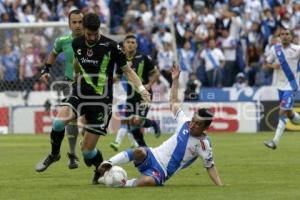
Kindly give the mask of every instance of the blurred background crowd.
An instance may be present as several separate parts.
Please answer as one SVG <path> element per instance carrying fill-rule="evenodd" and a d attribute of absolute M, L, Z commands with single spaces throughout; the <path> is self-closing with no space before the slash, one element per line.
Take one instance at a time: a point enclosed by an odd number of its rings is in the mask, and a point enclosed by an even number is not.
<path fill-rule="evenodd" d="M 138 51 L 151 56 L 161 72 L 161 78 L 153 87 L 154 91 L 162 91 L 170 86 L 170 69 L 173 62 L 179 62 L 182 71 L 180 85 L 188 93 L 197 93 L 200 87 L 258 87 L 272 84 L 272 70 L 265 68 L 264 59 L 272 45 L 278 41 L 278 32 L 281 26 L 290 27 L 294 32 L 293 42 L 299 45 L 300 27 L 300 0 L 294 0 L 146 0 L 28 0 L 0 0 L 0 7 L 1 23 L 41 23 L 51 21 L 67 21 L 67 14 L 72 8 L 77 8 L 85 12 L 93 12 L 98 14 L 104 26 L 108 28 L 110 35 L 124 35 L 128 33 L 135 33 L 138 41 Z M 45 90 L 49 89 L 37 79 L 39 70 L 52 47 L 55 37 L 66 33 L 49 27 L 38 30 L 22 29 L 1 29 L 0 54 L 0 91 L 15 90 Z M 63 56 L 61 56 L 53 72 L 63 76 Z"/>

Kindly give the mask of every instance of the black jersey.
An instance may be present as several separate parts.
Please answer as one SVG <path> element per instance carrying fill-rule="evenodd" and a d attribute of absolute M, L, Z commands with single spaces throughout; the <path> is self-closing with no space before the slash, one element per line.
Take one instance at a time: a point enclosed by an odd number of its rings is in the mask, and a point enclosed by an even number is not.
<path fill-rule="evenodd" d="M 81 77 L 79 81 L 80 90 L 83 95 L 98 95 L 106 97 L 112 97 L 113 79 L 114 67 L 117 66 L 117 73 L 122 73 L 122 67 L 126 66 L 127 62 L 125 54 L 121 50 L 121 49 L 116 42 L 102 35 L 101 34 L 100 40 L 95 44 L 91 46 L 86 44 L 84 36 L 79 37 L 74 39 L 72 43 L 75 58 L 80 65 Z"/>
<path fill-rule="evenodd" d="M 149 79 L 151 75 L 151 74 L 155 68 L 155 66 L 150 57 L 137 52 L 134 57 L 130 60 L 127 60 L 132 62 L 132 68 L 136 73 L 140 79 L 143 85 L 147 84 L 149 83 Z M 128 100 L 130 99 L 134 101 L 138 101 L 142 100 L 141 95 L 133 90 L 133 89 L 130 84 L 127 84 L 127 94 L 129 98 Z M 131 93 L 134 92 L 134 95 Z M 119 72 L 118 72 L 119 74 L 121 73 Z M 149 91 L 150 93 L 152 92 L 150 91 Z"/>

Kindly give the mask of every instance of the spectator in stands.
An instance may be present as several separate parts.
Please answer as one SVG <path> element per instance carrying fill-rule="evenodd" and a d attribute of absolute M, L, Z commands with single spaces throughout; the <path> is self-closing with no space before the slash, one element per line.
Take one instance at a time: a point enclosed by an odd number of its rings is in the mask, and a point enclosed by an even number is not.
<path fill-rule="evenodd" d="M 169 89 L 168 91 L 169 86 L 168 86 L 160 79 L 158 79 L 152 86 L 152 102 L 158 102 L 167 101 L 168 99 L 168 95 Z"/>
<path fill-rule="evenodd" d="M 177 48 L 183 48 L 184 44 L 184 38 L 185 32 L 188 27 L 188 25 L 185 21 L 185 17 L 182 13 L 181 15 L 180 13 L 179 18 L 175 25 L 176 38 Z"/>
<path fill-rule="evenodd" d="M 156 24 L 164 24 L 169 27 L 170 27 L 171 23 L 169 16 L 168 18 L 168 13 L 166 7 L 163 7 L 159 10 L 159 14 L 156 16 L 155 21 Z"/>
<path fill-rule="evenodd" d="M 189 74 L 195 71 L 194 67 L 193 66 L 195 54 L 191 49 L 191 44 L 188 40 L 184 43 L 184 47 L 179 49 L 178 52 L 178 60 L 181 72 L 180 74 L 179 81 L 179 88 L 183 90 L 184 92 L 186 89 L 186 82 L 189 78 Z"/>
<path fill-rule="evenodd" d="M 223 38 L 221 45 L 225 58 L 225 63 L 223 71 L 223 77 L 224 75 L 223 82 L 223 86 L 226 87 L 231 87 L 235 81 L 235 77 L 239 70 L 237 64 L 236 60 L 236 56 L 237 40 L 231 36 L 230 37 L 229 32 L 227 29 L 223 29 L 222 32 L 222 40 Z"/>
<path fill-rule="evenodd" d="M 196 74 L 191 72 L 190 77 L 187 83 L 186 89 L 184 93 L 184 101 L 197 101 L 199 100 L 199 96 L 201 83 L 197 78 Z"/>
<path fill-rule="evenodd" d="M 0 91 L 1 89 L 10 90 L 14 90 L 18 89 L 18 74 L 19 58 L 17 54 L 13 51 L 12 50 L 11 45 L 8 43 L 4 44 L 3 53 L 1 57 L 0 68 L 0 79 L 2 83 L 2 87 L 0 84 Z"/>
<path fill-rule="evenodd" d="M 223 53 L 220 49 L 216 47 L 216 43 L 214 38 L 210 38 L 212 39 L 209 39 L 209 46 L 201 52 L 200 57 L 204 62 L 205 69 L 206 73 L 206 83 L 208 87 L 221 87 L 222 85 L 222 75 L 221 70 L 224 66 L 225 62 L 225 57 Z"/>
<path fill-rule="evenodd" d="M 241 72 L 237 74 L 236 77 L 236 81 L 233 85 L 233 89 L 234 88 L 238 90 L 242 89 L 248 86 L 247 83 L 246 77 L 245 77 L 244 73 Z"/>
<path fill-rule="evenodd" d="M 139 10 L 138 15 L 139 16 L 141 17 L 143 21 L 145 26 L 148 27 L 152 27 L 153 25 L 153 17 L 152 12 L 150 12 L 148 8 L 146 3 L 145 2 L 141 2 L 139 6 Z"/>
<path fill-rule="evenodd" d="M 248 42 L 248 47 L 246 56 L 246 60 L 247 70 L 246 68 L 248 83 L 251 86 L 260 86 L 264 84 L 264 75 L 262 71 L 261 72 L 262 66 L 262 56 L 261 58 L 262 50 L 262 46 L 263 42 L 262 37 L 260 30 L 260 26 L 258 22 L 254 22 L 253 21 L 252 26 L 247 38 L 249 43 Z M 258 72 L 261 77 L 259 78 L 256 77 L 256 76 Z"/>
<path fill-rule="evenodd" d="M 23 6 L 22 11 L 23 12 L 18 12 L 18 17 L 20 22 L 25 23 L 31 23 L 36 22 L 36 18 L 34 14 L 33 13 L 32 6 L 29 4 L 27 4 Z"/>
<path fill-rule="evenodd" d="M 171 43 L 172 41 L 172 36 L 170 32 L 169 31 L 168 33 L 166 28 L 167 28 L 164 24 L 160 24 L 159 27 L 159 31 L 153 35 L 153 36 L 152 40 L 157 51 L 159 51 L 163 49 L 163 43 L 166 42 Z"/>
<path fill-rule="evenodd" d="M 272 14 L 271 10 L 269 8 L 265 8 L 263 13 L 262 15 L 261 30 L 264 42 L 264 46 L 268 43 L 268 39 L 272 34 L 274 32 L 276 27 L 276 23 L 275 19 Z"/>
<path fill-rule="evenodd" d="M 171 73 L 171 69 L 175 61 L 175 57 L 174 53 L 172 49 L 172 44 L 168 42 L 164 42 L 163 45 L 163 49 L 158 51 L 157 57 L 157 61 L 159 69 L 163 79 L 166 79 L 169 85 L 170 86 L 171 86 L 172 80 Z"/>
<path fill-rule="evenodd" d="M 36 76 L 38 71 L 38 68 L 41 64 L 41 60 L 39 56 L 39 55 L 34 54 L 34 50 L 32 45 L 33 44 L 29 43 L 25 46 L 25 52 L 21 57 L 20 61 L 19 78 L 22 82 L 23 90 L 27 91 L 28 94 L 33 88 L 33 86 L 36 80 Z"/>
<path fill-rule="evenodd" d="M 113 33 L 117 33 L 117 29 L 118 31 L 120 24 L 121 26 L 122 19 L 125 15 L 126 11 L 125 9 L 126 9 L 125 1 L 115 0 L 110 0 L 109 3 L 109 8 L 111 17 L 110 22 L 110 31 L 113 35 Z"/>

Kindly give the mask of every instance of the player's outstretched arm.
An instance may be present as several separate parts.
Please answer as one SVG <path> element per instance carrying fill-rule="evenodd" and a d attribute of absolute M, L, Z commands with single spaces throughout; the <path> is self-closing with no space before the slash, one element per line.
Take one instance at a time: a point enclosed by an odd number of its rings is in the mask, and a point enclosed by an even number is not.
<path fill-rule="evenodd" d="M 136 73 L 135 73 L 133 69 L 132 70 L 129 63 L 127 66 L 123 68 L 123 72 L 125 75 L 128 81 L 133 84 L 133 85 L 142 96 L 143 100 L 146 102 L 150 102 L 150 95 L 149 93 L 142 84 L 141 80 L 139 78 Z"/>
<path fill-rule="evenodd" d="M 175 116 L 179 108 L 178 92 L 179 82 L 179 77 L 180 73 L 179 66 L 176 64 L 174 64 L 171 70 L 172 78 L 172 83 L 170 95 L 170 109 Z"/>
<path fill-rule="evenodd" d="M 219 186 L 223 186 L 223 184 L 220 178 L 216 167 L 214 165 L 210 168 L 207 168 L 207 171 L 211 179 L 215 184 L 215 185 Z"/>

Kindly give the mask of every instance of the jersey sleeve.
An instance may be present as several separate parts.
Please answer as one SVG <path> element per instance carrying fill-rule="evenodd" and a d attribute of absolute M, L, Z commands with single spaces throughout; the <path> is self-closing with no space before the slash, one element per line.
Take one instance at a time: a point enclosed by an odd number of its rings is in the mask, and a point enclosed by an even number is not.
<path fill-rule="evenodd" d="M 53 51 L 55 54 L 59 54 L 63 51 L 62 44 L 62 40 L 60 38 L 56 38 L 55 42 L 54 43 Z"/>
<path fill-rule="evenodd" d="M 213 166 L 214 164 L 212 148 L 210 141 L 208 138 L 204 138 L 206 139 L 200 139 L 200 143 L 197 154 L 198 154 L 199 158 L 200 156 L 203 162 L 203 166 L 206 168 L 209 168 Z"/>
<path fill-rule="evenodd" d="M 273 63 L 275 60 L 275 51 L 274 46 L 272 47 L 271 48 L 268 54 L 266 59 L 267 63 Z"/>
<path fill-rule="evenodd" d="M 126 66 L 127 66 L 127 60 L 125 54 L 123 53 L 121 48 L 119 44 L 113 44 L 112 53 L 112 57 L 117 67 L 116 72 L 116 73 L 120 75 L 121 73 L 122 75 L 122 68 Z"/>
<path fill-rule="evenodd" d="M 82 53 L 81 52 L 81 51 L 76 49 L 79 48 L 77 46 L 79 45 L 75 45 L 78 43 L 76 39 L 75 38 L 72 42 L 72 47 L 74 54 L 74 58 L 77 59 L 78 59 L 78 54 Z"/>
<path fill-rule="evenodd" d="M 146 68 L 149 72 L 153 72 L 154 68 L 155 70 L 155 65 L 150 56 L 144 56 L 144 60 L 145 62 Z"/>

